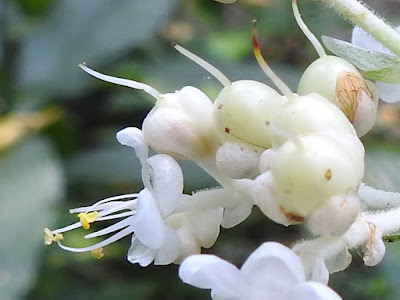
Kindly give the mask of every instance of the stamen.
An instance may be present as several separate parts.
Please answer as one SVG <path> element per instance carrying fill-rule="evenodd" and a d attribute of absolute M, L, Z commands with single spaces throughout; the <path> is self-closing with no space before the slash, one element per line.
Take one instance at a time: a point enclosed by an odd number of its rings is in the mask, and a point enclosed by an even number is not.
<path fill-rule="evenodd" d="M 91 252 L 93 258 L 98 259 L 100 259 L 104 257 L 103 250 L 103 248 L 96 248 L 98 249 L 93 249 Z"/>
<path fill-rule="evenodd" d="M 59 247 L 65 250 L 72 252 L 76 252 L 78 253 L 91 251 L 98 248 L 104 247 L 116 241 L 121 239 L 126 236 L 130 234 L 134 231 L 131 226 L 129 226 L 116 234 L 104 240 L 103 241 L 91 246 L 80 248 L 76 248 L 65 246 L 58 242 Z"/>
<path fill-rule="evenodd" d="M 259 47 L 257 39 L 256 20 L 253 20 L 253 30 L 252 35 L 253 51 L 256 59 L 260 66 L 263 70 L 266 75 L 268 76 L 275 85 L 283 94 L 285 96 L 289 99 L 293 98 L 293 93 L 289 88 L 272 70 L 268 65 L 262 55 Z"/>
<path fill-rule="evenodd" d="M 86 213 L 81 213 L 77 216 L 80 220 L 80 222 L 83 228 L 87 230 L 88 229 L 90 228 L 90 223 L 93 223 L 98 217 L 98 212 L 96 211 L 92 211 L 94 212 Z"/>
<path fill-rule="evenodd" d="M 58 242 L 64 239 L 62 234 L 59 233 L 55 234 L 49 228 L 45 228 L 44 230 L 45 234 L 44 237 L 45 243 L 46 245 L 50 245 L 54 242 Z"/>
<path fill-rule="evenodd" d="M 54 235 L 55 234 L 65 232 L 78 228 L 79 228 L 83 225 L 79 222 L 77 222 L 75 223 L 62 228 L 55 230 L 52 231 Z"/>
<path fill-rule="evenodd" d="M 89 234 L 84 237 L 86 239 L 88 239 L 104 235 L 114 232 L 128 226 L 132 223 L 133 219 L 131 218 L 127 218 L 116 223 L 103 229 Z"/>
<path fill-rule="evenodd" d="M 326 52 L 321 44 L 315 36 L 309 29 L 302 19 L 297 4 L 297 0 L 292 0 L 292 5 L 294 16 L 299 27 L 311 43 L 320 57 L 322 57 L 326 56 Z"/>
<path fill-rule="evenodd" d="M 116 77 L 109 76 L 104 74 L 102 74 L 87 67 L 85 63 L 81 63 L 83 64 L 79 64 L 79 67 L 86 72 L 91 75 L 101 80 L 112 83 L 141 90 L 145 91 L 147 93 L 153 97 L 158 100 L 162 95 L 162 94 L 152 87 L 143 83 L 138 82 L 131 80 L 124 79 Z"/>
<path fill-rule="evenodd" d="M 137 200 L 130 200 L 132 201 L 127 201 L 122 203 L 122 204 L 111 207 L 110 209 L 101 211 L 98 215 L 98 217 L 102 217 L 108 215 L 109 215 L 115 212 L 127 209 L 131 211 L 133 211 L 130 206 L 133 204 L 136 205 Z"/>
<path fill-rule="evenodd" d="M 110 220 L 125 217 L 134 215 L 137 213 L 134 211 L 127 211 L 122 213 L 111 215 L 103 217 L 99 217 L 96 221 L 99 221 Z"/>
<path fill-rule="evenodd" d="M 172 43 L 173 47 L 182 54 L 203 68 L 216 78 L 224 87 L 228 87 L 232 85 L 230 81 L 222 72 L 212 65 L 196 55 L 179 45 L 175 43 Z"/>

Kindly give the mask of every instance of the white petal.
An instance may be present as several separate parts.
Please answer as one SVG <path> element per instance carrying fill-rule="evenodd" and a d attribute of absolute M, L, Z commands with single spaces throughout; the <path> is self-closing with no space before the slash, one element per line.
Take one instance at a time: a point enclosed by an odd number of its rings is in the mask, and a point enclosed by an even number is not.
<path fill-rule="evenodd" d="M 378 91 L 378 94 L 381 100 L 390 103 L 392 103 L 400 101 L 400 84 L 392 84 L 376 82 L 376 87 Z"/>
<path fill-rule="evenodd" d="M 190 227 L 194 236 L 201 247 L 208 248 L 212 246 L 215 242 L 218 236 L 220 231 L 220 227 L 222 220 L 222 216 L 223 212 L 222 208 L 218 208 L 218 209 L 190 212 L 188 216 L 190 223 Z"/>
<path fill-rule="evenodd" d="M 308 282 L 306 283 L 302 283 L 298 285 L 291 290 L 289 295 L 288 300 L 341 300 L 342 298 L 335 292 L 330 288 L 318 282 Z"/>
<path fill-rule="evenodd" d="M 327 282 L 326 274 L 327 270 L 331 274 L 346 269 L 349 265 L 352 259 L 352 255 L 348 252 L 346 239 L 341 237 L 334 238 L 332 237 L 321 237 L 314 240 L 301 242 L 297 244 L 292 248 L 299 256 L 304 266 L 307 279 L 310 279 L 324 283 Z M 320 263 L 322 259 L 325 263 Z"/>
<path fill-rule="evenodd" d="M 251 214 L 252 208 L 254 204 L 252 203 L 251 199 L 247 199 L 247 195 L 243 195 L 243 202 L 235 206 L 226 208 L 224 210 L 222 225 L 223 227 L 228 229 L 233 227 L 239 224 L 245 220 L 246 220 L 249 215 Z"/>
<path fill-rule="evenodd" d="M 388 54 L 391 54 L 391 51 L 389 50 L 380 43 L 378 42 L 361 28 L 359 26 L 355 26 L 352 33 L 351 43 L 355 45 L 368 50 L 380 52 Z"/>
<path fill-rule="evenodd" d="M 157 252 L 155 258 L 154 265 L 167 265 L 172 263 L 176 261 L 180 254 L 182 250 L 182 244 L 180 239 L 178 235 L 174 230 L 167 226 L 165 226 L 164 239 L 163 244 Z"/>
<path fill-rule="evenodd" d="M 142 179 L 145 187 L 149 189 L 150 187 L 150 182 L 148 166 L 147 162 L 148 152 L 148 146 L 144 138 L 143 134 L 141 130 L 135 127 L 127 127 L 117 132 L 116 137 L 119 142 L 123 145 L 129 146 L 135 149 L 136 154 L 142 166 Z"/>
<path fill-rule="evenodd" d="M 202 289 L 216 289 L 219 295 L 231 296 L 231 299 L 233 299 L 242 293 L 245 288 L 246 282 L 245 278 L 242 278 L 239 270 L 233 265 L 213 255 L 193 255 L 184 260 L 179 269 L 179 277 L 186 283 Z M 218 297 L 219 299 L 223 299 L 222 297 Z M 230 297 L 224 297 L 227 299 Z"/>
<path fill-rule="evenodd" d="M 164 241 L 164 236 L 165 226 L 164 221 L 161 216 L 155 201 L 151 193 L 146 189 L 138 194 L 137 209 L 137 213 L 132 225 L 133 228 L 137 237 L 140 241 L 142 243 L 148 247 L 155 249 L 159 249 Z"/>
<path fill-rule="evenodd" d="M 311 277 L 312 281 L 320 282 L 321 283 L 326 285 L 329 281 L 329 272 L 326 266 L 324 259 L 321 257 L 317 257 L 315 260 L 312 272 L 312 276 Z"/>
<path fill-rule="evenodd" d="M 242 267 L 241 271 L 249 280 L 252 284 L 264 289 L 267 289 L 273 291 L 285 290 L 305 280 L 304 268 L 300 259 L 292 250 L 276 242 L 267 242 L 263 244 L 251 254 Z"/>
<path fill-rule="evenodd" d="M 157 250 L 153 249 L 150 248 L 142 244 L 138 238 L 134 235 L 132 237 L 131 245 L 128 251 L 127 257 L 128 261 L 132 263 L 132 264 L 137 263 L 141 266 L 144 267 L 148 266 L 154 259 Z"/>
<path fill-rule="evenodd" d="M 178 206 L 183 190 L 183 176 L 182 171 L 178 163 L 170 156 L 163 154 L 158 154 L 148 159 L 148 162 L 151 168 L 153 192 L 154 197 L 158 205 L 161 215 L 164 217 L 168 216 Z"/>

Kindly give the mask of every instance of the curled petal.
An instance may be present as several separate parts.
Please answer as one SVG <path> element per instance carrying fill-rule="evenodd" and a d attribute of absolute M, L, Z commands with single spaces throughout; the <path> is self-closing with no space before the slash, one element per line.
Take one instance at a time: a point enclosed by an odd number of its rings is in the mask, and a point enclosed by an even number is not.
<path fill-rule="evenodd" d="M 160 248 L 164 240 L 165 226 L 164 221 L 160 214 L 159 210 L 153 197 L 151 193 L 146 189 L 139 193 L 137 205 L 137 211 L 136 216 L 133 222 L 132 226 L 138 239 L 145 245 L 150 248 L 156 249 Z"/>
<path fill-rule="evenodd" d="M 296 284 L 305 281 L 304 269 L 300 258 L 290 249 L 276 242 L 266 242 L 260 246 L 257 250 L 252 253 L 243 265 L 241 269 L 242 272 L 250 281 L 254 285 L 261 288 L 265 287 L 277 289 L 278 291 L 287 289 Z"/>
<path fill-rule="evenodd" d="M 229 295 L 233 296 L 229 299 L 237 299 L 241 292 L 241 288 L 245 283 L 238 269 L 233 265 L 213 255 L 193 255 L 184 260 L 179 269 L 179 277 L 186 283 L 202 289 L 217 289 L 219 294 Z"/>
<path fill-rule="evenodd" d="M 364 255 L 363 259 L 366 266 L 374 266 L 381 262 L 383 258 L 385 253 L 385 249 L 386 249 L 383 241 L 382 240 L 382 234 L 380 230 L 375 227 L 372 223 L 368 223 L 369 229 L 369 237 L 364 247 Z"/>
<path fill-rule="evenodd" d="M 128 251 L 127 257 L 128 261 L 132 263 L 132 264 L 137 263 L 141 266 L 144 267 L 149 266 L 154 259 L 154 258 L 157 251 L 156 249 L 152 249 L 146 246 L 142 243 L 140 241 L 134 234 L 132 237 L 131 245 Z"/>
<path fill-rule="evenodd" d="M 291 290 L 289 295 L 288 300 L 340 300 L 342 299 L 338 294 L 328 287 L 318 282 L 305 282 L 296 286 Z"/>
<path fill-rule="evenodd" d="M 183 190 L 183 176 L 182 171 L 178 163 L 170 156 L 163 154 L 159 154 L 147 159 L 151 169 L 151 178 L 153 189 L 153 194 L 159 208 L 161 214 L 164 218 L 172 212 L 178 206 Z"/>
<path fill-rule="evenodd" d="M 141 130 L 135 127 L 127 127 L 117 132 L 116 137 L 119 143 L 130 147 L 134 148 L 137 156 L 142 166 L 142 179 L 144 184 L 146 188 L 151 189 L 150 184 L 149 172 L 148 167 L 146 160 L 148 156 L 148 146 L 144 139 L 143 134 Z"/>

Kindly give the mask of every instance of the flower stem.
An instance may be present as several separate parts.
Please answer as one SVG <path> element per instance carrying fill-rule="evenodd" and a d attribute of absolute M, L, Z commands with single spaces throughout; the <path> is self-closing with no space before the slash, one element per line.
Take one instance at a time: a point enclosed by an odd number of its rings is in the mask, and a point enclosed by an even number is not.
<path fill-rule="evenodd" d="M 375 14 L 367 7 L 357 0 L 320 0 L 336 10 L 340 14 L 351 22 L 361 27 L 380 43 L 392 51 L 396 55 L 400 56 L 400 35 L 380 17 Z"/>

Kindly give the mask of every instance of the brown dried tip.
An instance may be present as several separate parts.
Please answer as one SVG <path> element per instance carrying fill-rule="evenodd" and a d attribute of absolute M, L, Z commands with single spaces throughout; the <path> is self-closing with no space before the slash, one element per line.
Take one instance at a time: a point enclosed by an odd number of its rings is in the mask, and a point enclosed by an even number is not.
<path fill-rule="evenodd" d="M 177 44 L 176 42 L 175 42 L 173 42 L 171 43 L 174 48 Z"/>
<path fill-rule="evenodd" d="M 252 36 L 252 43 L 254 54 L 257 56 L 256 52 L 260 53 L 260 50 L 258 45 L 257 36 L 257 31 L 256 27 L 257 21 L 255 18 L 252 22 L 253 23 Z"/>

